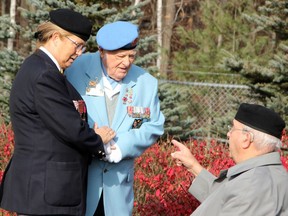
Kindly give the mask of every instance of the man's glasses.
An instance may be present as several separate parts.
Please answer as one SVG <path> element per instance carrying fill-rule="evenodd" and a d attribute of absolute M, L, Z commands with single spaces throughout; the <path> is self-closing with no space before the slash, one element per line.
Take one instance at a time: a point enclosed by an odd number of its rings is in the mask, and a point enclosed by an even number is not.
<path fill-rule="evenodd" d="M 80 44 L 67 36 L 64 36 L 73 43 L 76 47 L 76 51 L 80 51 L 80 49 L 82 53 L 85 52 L 86 48 L 87 47 L 83 44 Z"/>
<path fill-rule="evenodd" d="M 228 125 L 227 128 L 228 126 L 228 131 L 231 132 L 235 130 L 246 131 L 246 132 L 248 131 L 244 129 L 234 128 L 234 126 Z"/>
<path fill-rule="evenodd" d="M 249 133 L 251 137 L 250 143 L 251 142 L 255 141 L 254 140 L 254 134 L 250 131 L 249 131 L 246 129 L 234 128 L 234 126 L 229 125 L 227 126 L 228 128 L 228 132 L 231 132 L 235 130 L 238 130 Z"/>

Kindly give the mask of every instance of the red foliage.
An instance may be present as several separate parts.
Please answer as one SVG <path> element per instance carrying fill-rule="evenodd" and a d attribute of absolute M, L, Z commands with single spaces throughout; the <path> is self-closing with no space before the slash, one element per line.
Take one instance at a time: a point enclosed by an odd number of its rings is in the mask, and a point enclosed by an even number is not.
<path fill-rule="evenodd" d="M 185 168 L 177 166 L 170 154 L 175 151 L 175 147 L 171 145 L 169 141 L 155 144 L 150 148 L 140 157 L 135 160 L 135 181 L 134 188 L 135 194 L 134 211 L 133 215 L 138 216 L 155 216 L 168 216 L 189 215 L 199 206 L 199 202 L 191 195 L 187 192 L 194 176 L 187 172 Z M 213 140 L 209 142 L 194 140 L 184 142 L 202 165 L 215 175 L 219 174 L 220 170 L 228 168 L 235 164 L 229 157 L 227 145 L 217 142 Z M 0 121 L 0 181 L 2 178 L 3 172 L 12 154 L 14 147 L 14 135 L 10 124 L 6 125 Z M 288 151 L 281 151 L 281 161 L 288 171 Z M 283 150 L 288 150 L 288 135 L 285 131 L 282 138 L 283 144 Z M 9 216 L 14 214 L 0 209 L 0 215 Z"/>
<path fill-rule="evenodd" d="M 5 168 L 11 157 L 12 153 L 14 149 L 14 134 L 11 128 L 11 125 L 7 125 L 3 123 L 0 126 L 0 182 L 2 181 L 3 173 Z"/>
<path fill-rule="evenodd" d="M 14 149 L 14 134 L 12 129 L 11 124 L 7 125 L 3 122 L 2 122 L 0 118 L 0 182 L 2 181 L 3 175 L 5 168 L 11 157 Z M 17 214 L 11 213 L 2 209 L 0 209 L 0 215 L 6 216 L 15 215 Z"/>
<path fill-rule="evenodd" d="M 190 215 L 200 204 L 193 196 L 188 193 L 188 189 L 193 179 L 192 174 L 188 173 L 185 168 L 177 166 L 170 155 L 176 149 L 168 142 L 154 144 L 151 148 L 147 149 L 143 155 L 136 160 L 135 167 L 135 181 L 134 188 L 135 194 L 134 211 L 134 215 L 145 216 L 152 215 L 167 216 Z M 217 176 L 221 170 L 226 169 L 234 165 L 233 161 L 229 156 L 228 146 L 222 143 L 217 143 L 214 139 L 208 143 L 204 141 L 191 140 L 184 143 L 189 147 L 189 148 L 198 161 L 212 173 Z M 281 151 L 281 159 L 283 164 L 288 171 L 288 152 L 284 151 Z M 283 147 L 286 150 L 288 146 L 288 137 L 287 132 L 284 132 L 282 137 Z"/>
<path fill-rule="evenodd" d="M 283 151 L 280 151 L 281 155 L 281 160 L 283 164 L 287 171 L 288 171 L 288 131 L 284 131 L 282 137 L 282 147 Z"/>
<path fill-rule="evenodd" d="M 186 205 L 192 206 L 193 204 L 197 207 L 198 203 L 190 194 L 186 193 L 192 178 L 189 173 L 181 168 L 173 164 L 170 158 L 170 154 L 173 150 L 172 147 L 165 143 L 160 144 L 162 145 L 156 144 L 147 150 L 144 155 L 136 160 L 135 183 L 135 198 L 134 209 L 135 215 L 173 215 L 174 211 L 179 213 L 176 215 L 184 215 L 189 213 L 189 209 L 182 208 Z M 179 181 L 180 179 L 184 181 Z"/>
<path fill-rule="evenodd" d="M 135 181 L 135 192 L 134 215 L 139 215 L 143 216 L 158 215 L 168 216 L 189 215 L 199 206 L 199 202 L 190 194 L 188 193 L 188 189 L 193 179 L 193 177 L 185 168 L 177 166 L 170 155 L 176 149 L 172 145 L 164 142 L 162 143 L 156 144 L 147 150 L 141 157 L 136 160 Z M 185 143 L 191 150 L 200 163 L 209 169 L 213 174 L 218 175 L 221 169 L 225 169 L 234 164 L 232 160 L 228 158 L 228 153 L 227 146 L 213 141 L 209 143 L 210 148 L 207 148 L 208 144 L 203 141 L 192 140 Z"/>

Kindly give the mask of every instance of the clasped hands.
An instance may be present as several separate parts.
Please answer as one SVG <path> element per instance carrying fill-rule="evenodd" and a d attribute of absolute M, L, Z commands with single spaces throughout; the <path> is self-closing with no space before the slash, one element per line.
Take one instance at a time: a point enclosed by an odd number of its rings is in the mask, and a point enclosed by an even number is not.
<path fill-rule="evenodd" d="M 95 122 L 94 126 L 94 130 L 101 138 L 104 144 L 104 148 L 106 156 L 104 159 L 106 161 L 113 163 L 119 163 L 122 158 L 122 154 L 120 149 L 118 145 L 114 142 L 113 138 L 116 136 L 116 132 L 112 129 L 106 126 L 101 126 L 103 127 L 98 128 L 98 126 Z"/>

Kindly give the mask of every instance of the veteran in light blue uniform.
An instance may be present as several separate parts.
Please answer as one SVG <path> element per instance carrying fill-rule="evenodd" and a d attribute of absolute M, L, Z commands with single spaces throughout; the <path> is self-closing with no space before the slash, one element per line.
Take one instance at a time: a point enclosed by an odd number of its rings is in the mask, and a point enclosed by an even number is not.
<path fill-rule="evenodd" d="M 98 215 L 116 216 L 128 216 L 132 214 L 134 195 L 133 190 L 134 168 L 134 159 L 139 156 L 149 147 L 156 142 L 157 138 L 163 134 L 164 117 L 160 110 L 158 94 L 158 80 L 141 68 L 133 64 L 136 53 L 136 48 L 138 41 L 138 27 L 128 22 L 118 21 L 103 26 L 98 32 L 96 36 L 96 41 L 100 50 L 95 53 L 87 53 L 78 58 L 65 73 L 68 79 L 78 91 L 85 100 L 89 115 L 88 118 L 91 128 L 95 122 L 100 127 L 105 125 L 110 127 L 116 131 L 116 136 L 105 149 L 107 157 L 103 160 L 94 158 L 89 168 L 88 184 L 87 207 L 87 216 Z"/>

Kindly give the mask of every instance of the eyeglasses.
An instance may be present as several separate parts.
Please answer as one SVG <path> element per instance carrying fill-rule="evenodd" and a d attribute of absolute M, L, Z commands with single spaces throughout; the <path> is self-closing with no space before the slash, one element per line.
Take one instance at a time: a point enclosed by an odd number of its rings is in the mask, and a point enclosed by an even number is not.
<path fill-rule="evenodd" d="M 76 51 L 80 51 L 80 49 L 82 53 L 85 52 L 86 48 L 87 47 L 83 44 L 80 44 L 74 40 L 68 37 L 68 36 L 64 36 L 73 43 L 76 47 Z"/>
<path fill-rule="evenodd" d="M 234 126 L 229 125 L 227 126 L 228 128 L 229 133 L 231 130 L 231 132 L 235 130 L 246 131 L 246 132 L 248 131 L 244 129 L 234 128 Z"/>
<path fill-rule="evenodd" d="M 228 128 L 228 132 L 231 132 L 235 130 L 238 130 L 249 133 L 251 137 L 250 143 L 251 142 L 255 141 L 254 140 L 254 134 L 250 131 L 249 131 L 246 129 L 234 128 L 234 126 L 229 125 L 227 126 Z"/>

